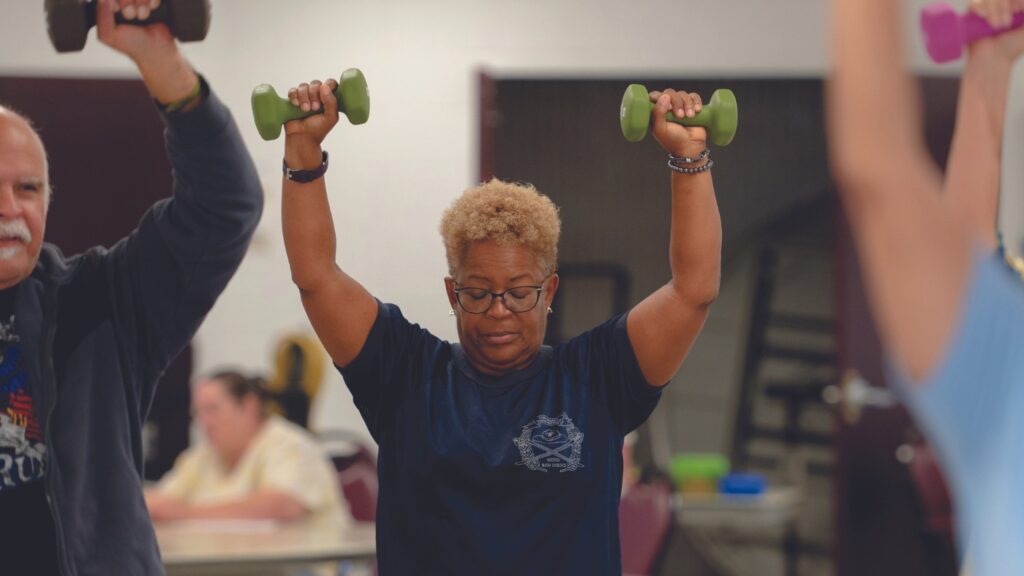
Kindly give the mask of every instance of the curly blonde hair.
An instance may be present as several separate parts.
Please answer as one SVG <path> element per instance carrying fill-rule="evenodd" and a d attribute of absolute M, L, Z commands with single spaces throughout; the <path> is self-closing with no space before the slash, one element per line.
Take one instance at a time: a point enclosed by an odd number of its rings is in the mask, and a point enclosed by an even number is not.
<path fill-rule="evenodd" d="M 545 276 L 555 272 L 557 259 L 557 247 L 561 225 L 557 207 L 548 197 L 538 192 L 533 186 L 502 181 L 495 178 L 467 190 L 449 206 L 442 216 L 440 231 L 444 242 L 450 275 L 455 278 L 470 244 L 477 241 L 494 241 L 501 244 L 523 245 L 531 251 Z"/>

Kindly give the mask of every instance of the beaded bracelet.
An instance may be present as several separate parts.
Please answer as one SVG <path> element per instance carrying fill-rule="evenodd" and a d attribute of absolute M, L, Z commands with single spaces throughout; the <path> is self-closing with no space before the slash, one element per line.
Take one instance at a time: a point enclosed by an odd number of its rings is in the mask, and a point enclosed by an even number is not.
<path fill-rule="evenodd" d="M 714 162 L 712 159 L 708 158 L 707 162 L 700 166 L 694 167 L 683 167 L 673 164 L 671 160 L 667 164 L 670 169 L 676 172 L 686 174 L 698 174 L 709 170 L 714 166 Z"/>
<path fill-rule="evenodd" d="M 699 155 L 693 158 L 682 156 L 676 156 L 670 153 L 669 158 L 670 162 L 678 165 L 680 163 L 689 164 L 693 164 L 701 161 L 708 157 L 710 152 L 708 148 L 705 148 Z"/>
<path fill-rule="evenodd" d="M 715 161 L 711 159 L 711 154 L 706 147 L 696 158 L 688 158 L 684 156 L 669 155 L 669 169 L 673 170 L 682 174 L 697 174 L 710 170 L 715 165 Z M 702 160 L 708 161 L 698 166 L 680 166 L 681 163 L 694 164 Z"/>

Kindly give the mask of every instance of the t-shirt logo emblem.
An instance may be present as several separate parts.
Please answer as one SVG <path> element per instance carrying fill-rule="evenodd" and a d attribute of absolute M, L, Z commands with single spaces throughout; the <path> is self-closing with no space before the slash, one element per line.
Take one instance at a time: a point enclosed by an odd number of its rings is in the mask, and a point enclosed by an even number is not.
<path fill-rule="evenodd" d="M 527 466 L 530 470 L 546 472 L 552 469 L 562 472 L 571 472 L 583 467 L 580 461 L 581 451 L 584 434 L 578 430 L 570 418 L 564 413 L 558 417 L 540 416 L 528 425 L 523 426 L 522 433 L 513 440 L 520 453 L 521 460 L 515 464 Z"/>

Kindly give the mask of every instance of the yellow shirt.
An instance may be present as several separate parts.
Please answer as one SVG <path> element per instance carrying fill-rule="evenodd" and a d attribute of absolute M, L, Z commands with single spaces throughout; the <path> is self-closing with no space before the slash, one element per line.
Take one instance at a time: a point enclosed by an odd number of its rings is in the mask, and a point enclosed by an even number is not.
<path fill-rule="evenodd" d="M 320 447 L 306 430 L 276 415 L 268 418 L 234 469 L 228 471 L 218 454 L 205 442 L 189 448 L 178 457 L 173 468 L 158 483 L 156 491 L 179 498 L 192 505 L 205 505 L 226 503 L 246 498 L 262 490 L 272 490 L 285 493 L 303 504 L 308 509 L 310 518 L 349 522 L 352 517 L 341 494 L 336 471 Z"/>

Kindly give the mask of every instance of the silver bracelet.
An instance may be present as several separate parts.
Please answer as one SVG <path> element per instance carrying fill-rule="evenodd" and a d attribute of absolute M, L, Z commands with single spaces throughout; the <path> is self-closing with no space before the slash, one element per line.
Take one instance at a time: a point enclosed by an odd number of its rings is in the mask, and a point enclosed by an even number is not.
<path fill-rule="evenodd" d="M 714 165 L 713 159 L 707 157 L 707 161 L 702 165 L 694 167 L 689 167 L 679 166 L 673 163 L 671 157 L 666 165 L 673 171 L 684 174 L 698 174 L 710 170 Z"/>
<path fill-rule="evenodd" d="M 699 155 L 693 158 L 682 156 L 676 156 L 670 153 L 669 158 L 670 163 L 677 164 L 694 164 L 703 160 L 709 156 L 709 149 L 705 148 Z"/>

